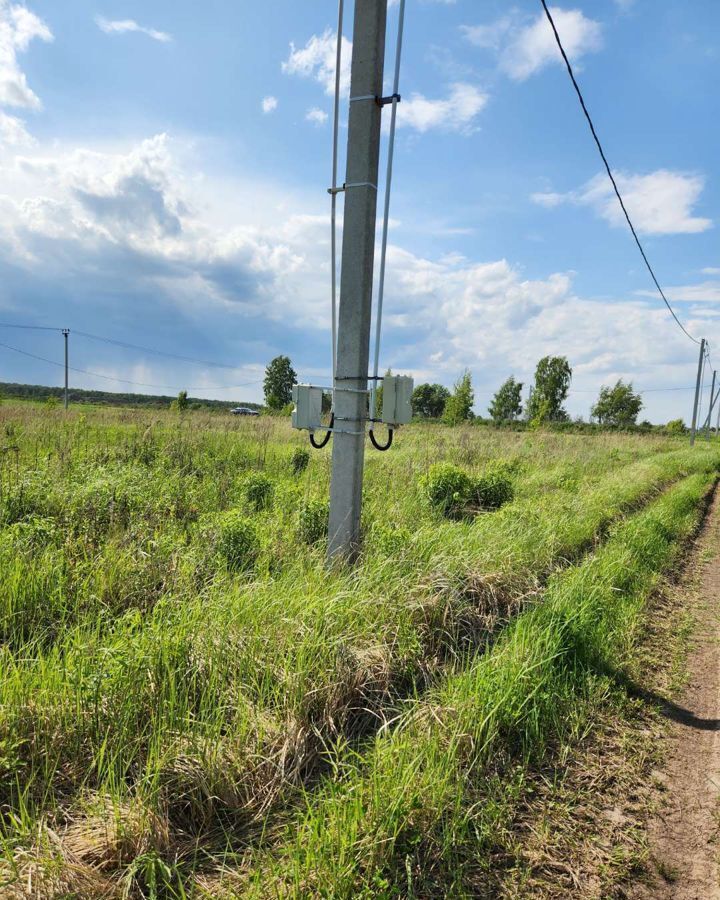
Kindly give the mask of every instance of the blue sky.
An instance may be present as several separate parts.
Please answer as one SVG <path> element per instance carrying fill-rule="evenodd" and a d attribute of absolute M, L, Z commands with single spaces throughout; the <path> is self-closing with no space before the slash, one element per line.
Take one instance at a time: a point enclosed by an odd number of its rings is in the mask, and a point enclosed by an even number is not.
<path fill-rule="evenodd" d="M 237 400 L 260 400 L 263 367 L 276 353 L 289 353 L 302 379 L 327 383 L 329 364 L 329 173 L 336 6 L 332 1 L 252 3 L 223 0 L 157 2 L 0 0 L 0 318 L 3 322 L 66 327 L 226 365 L 197 365 L 71 335 L 72 364 L 96 375 L 72 374 L 76 386 L 158 392 L 112 379 Z M 691 386 L 697 352 L 664 310 L 622 221 L 538 1 L 408 0 L 392 205 L 382 366 L 450 385 L 466 365 L 474 375 L 478 412 L 483 413 L 495 388 L 511 373 L 528 383 L 537 359 L 548 353 L 566 354 L 575 370 L 569 411 L 585 415 L 600 386 L 622 376 L 642 390 Z M 717 176 L 720 5 L 714 0 L 576 0 L 552 9 L 629 207 L 661 282 L 691 333 L 708 339 L 720 364 L 720 186 Z M 60 384 L 61 369 L 0 346 L 0 380 Z M 59 334 L 0 329 L 0 343 L 59 362 L 63 357 Z M 646 416 L 656 421 L 690 414 L 690 391 L 646 393 Z M 397 11 L 389 13 L 387 76 L 391 69 Z M 352 15 L 347 4 L 345 58 L 349 64 Z"/>

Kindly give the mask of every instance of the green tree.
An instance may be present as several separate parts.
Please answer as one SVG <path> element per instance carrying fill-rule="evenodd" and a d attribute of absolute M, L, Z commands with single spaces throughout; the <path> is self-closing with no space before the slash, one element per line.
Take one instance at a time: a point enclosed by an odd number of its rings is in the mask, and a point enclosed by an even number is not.
<path fill-rule="evenodd" d="M 292 401 L 292 387 L 297 381 L 296 373 L 292 366 L 289 357 L 282 355 L 273 359 L 266 368 L 264 382 L 264 393 L 266 405 L 269 409 L 279 411 Z"/>
<path fill-rule="evenodd" d="M 383 381 L 375 382 L 376 386 L 375 399 L 375 417 L 379 419 L 382 417 L 383 405 Z M 393 371 L 389 367 L 385 373 L 385 377 L 391 376 Z"/>
<path fill-rule="evenodd" d="M 523 384 L 515 380 L 514 376 L 510 376 L 501 386 L 494 396 L 489 409 L 490 415 L 495 423 L 500 423 L 506 421 L 512 421 L 522 413 L 521 395 Z"/>
<path fill-rule="evenodd" d="M 453 394 L 447 399 L 444 410 L 443 417 L 446 423 L 452 425 L 457 425 L 472 418 L 472 408 L 474 401 L 474 392 L 472 387 L 470 371 L 466 368 L 455 384 Z"/>
<path fill-rule="evenodd" d="M 677 434 L 681 435 L 686 433 L 687 429 L 682 418 L 667 421 L 665 427 L 665 431 L 670 434 Z"/>
<path fill-rule="evenodd" d="M 540 424 L 545 421 L 565 421 L 568 417 L 563 405 L 568 393 L 572 375 L 572 370 L 566 357 L 558 357 L 546 356 L 539 361 L 536 368 L 534 383 L 526 408 L 528 419 L 535 424 Z"/>
<path fill-rule="evenodd" d="M 445 386 L 435 383 L 434 384 L 424 383 L 415 388 L 412 395 L 412 403 L 413 413 L 424 418 L 440 418 L 443 414 L 447 402 L 450 397 L 450 392 Z"/>
<path fill-rule="evenodd" d="M 177 398 L 172 401 L 171 406 L 172 409 L 180 411 L 185 411 L 188 407 L 188 395 L 186 390 L 181 390 L 178 394 Z"/>
<path fill-rule="evenodd" d="M 602 387 L 597 401 L 591 410 L 591 415 L 602 425 L 621 427 L 631 426 L 636 424 L 637 417 L 643 405 L 641 396 L 633 391 L 632 383 L 627 384 L 619 379 L 613 387 Z"/>

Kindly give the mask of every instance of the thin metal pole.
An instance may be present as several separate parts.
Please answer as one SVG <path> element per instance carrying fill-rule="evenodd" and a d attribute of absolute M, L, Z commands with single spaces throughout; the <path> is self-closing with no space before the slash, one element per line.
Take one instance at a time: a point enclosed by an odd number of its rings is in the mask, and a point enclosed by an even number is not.
<path fill-rule="evenodd" d="M 339 127 L 339 110 L 341 79 L 343 17 L 344 13 L 344 0 L 339 0 L 338 9 L 335 84 L 333 115 L 332 169 L 330 193 L 331 201 L 331 334 L 332 348 L 331 361 L 332 365 L 331 382 L 333 390 L 332 398 L 334 407 L 334 397 L 336 366 L 337 340 L 337 252 L 336 247 L 337 231 L 336 220 L 337 198 L 338 139 Z"/>
<path fill-rule="evenodd" d="M 378 384 L 380 347 L 384 296 L 386 260 L 389 220 L 389 209 L 392 183 L 394 150 L 400 69 L 404 23 L 405 0 L 400 0 L 392 99 L 386 175 L 379 276 L 378 283 L 378 295 L 376 317 L 376 327 L 374 347 L 373 380 L 370 402 L 370 417 L 374 418 L 376 411 L 376 393 Z"/>
<path fill-rule="evenodd" d="M 701 338 L 699 356 L 693 411 L 690 439 L 690 445 L 693 446 L 695 441 L 697 422 L 697 417 L 700 389 L 700 385 L 705 349 L 705 339 Z"/>
<path fill-rule="evenodd" d="M 67 412 L 69 403 L 68 390 L 68 386 L 69 380 L 68 376 L 69 368 L 68 345 L 69 329 L 63 329 L 62 332 L 64 339 L 64 408 Z"/>
<path fill-rule="evenodd" d="M 382 96 L 387 0 L 364 0 L 355 4 L 344 213 L 336 362 L 336 380 L 344 390 L 336 392 L 334 423 L 328 543 L 328 562 L 340 558 L 352 560 L 359 550 L 369 361 L 381 117 L 381 108 L 374 98 Z"/>

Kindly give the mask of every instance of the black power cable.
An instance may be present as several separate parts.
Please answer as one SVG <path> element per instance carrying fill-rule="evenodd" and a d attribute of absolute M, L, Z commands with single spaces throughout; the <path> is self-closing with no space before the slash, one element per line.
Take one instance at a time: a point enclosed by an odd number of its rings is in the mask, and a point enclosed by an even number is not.
<path fill-rule="evenodd" d="M 164 385 L 143 383 L 78 368 L 72 366 L 68 366 L 69 371 L 107 380 L 113 382 L 156 389 L 177 390 L 177 385 Z M 0 342 L 0 347 L 14 352 L 64 369 L 65 364 Z M 186 390 L 231 390 L 260 383 L 260 381 L 256 380 L 243 383 L 239 385 L 225 386 L 211 385 L 190 387 Z"/>
<path fill-rule="evenodd" d="M 658 291 L 667 308 L 678 325 L 688 338 L 697 344 L 701 343 L 687 331 L 672 308 L 655 274 L 630 218 L 591 118 L 585 103 L 583 96 L 564 48 L 554 21 L 547 4 L 546 0 L 541 0 L 542 5 L 553 32 L 557 44 L 566 66 L 569 75 L 602 160 L 625 218 L 647 268 Z"/>

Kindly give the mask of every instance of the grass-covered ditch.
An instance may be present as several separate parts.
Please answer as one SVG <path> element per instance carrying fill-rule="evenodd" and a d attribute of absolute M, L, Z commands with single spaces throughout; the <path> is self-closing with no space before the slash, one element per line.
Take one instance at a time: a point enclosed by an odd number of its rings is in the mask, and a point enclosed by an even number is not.
<path fill-rule="evenodd" d="M 328 453 L 309 457 L 283 421 L 226 422 L 214 416 L 103 412 L 67 416 L 6 405 L 0 408 L 4 453 L 0 479 L 0 833 L 4 852 L 0 870 L 8 896 L 399 896 L 478 895 L 498 828 L 508 825 L 522 772 L 580 725 L 596 692 L 604 691 L 631 651 L 644 600 L 697 520 L 703 496 L 716 477 L 720 455 L 713 444 L 689 450 L 673 440 L 619 435 L 498 434 L 487 429 L 408 428 L 391 454 L 369 457 L 362 559 L 354 571 L 325 571 L 322 534 L 328 479 Z"/>

